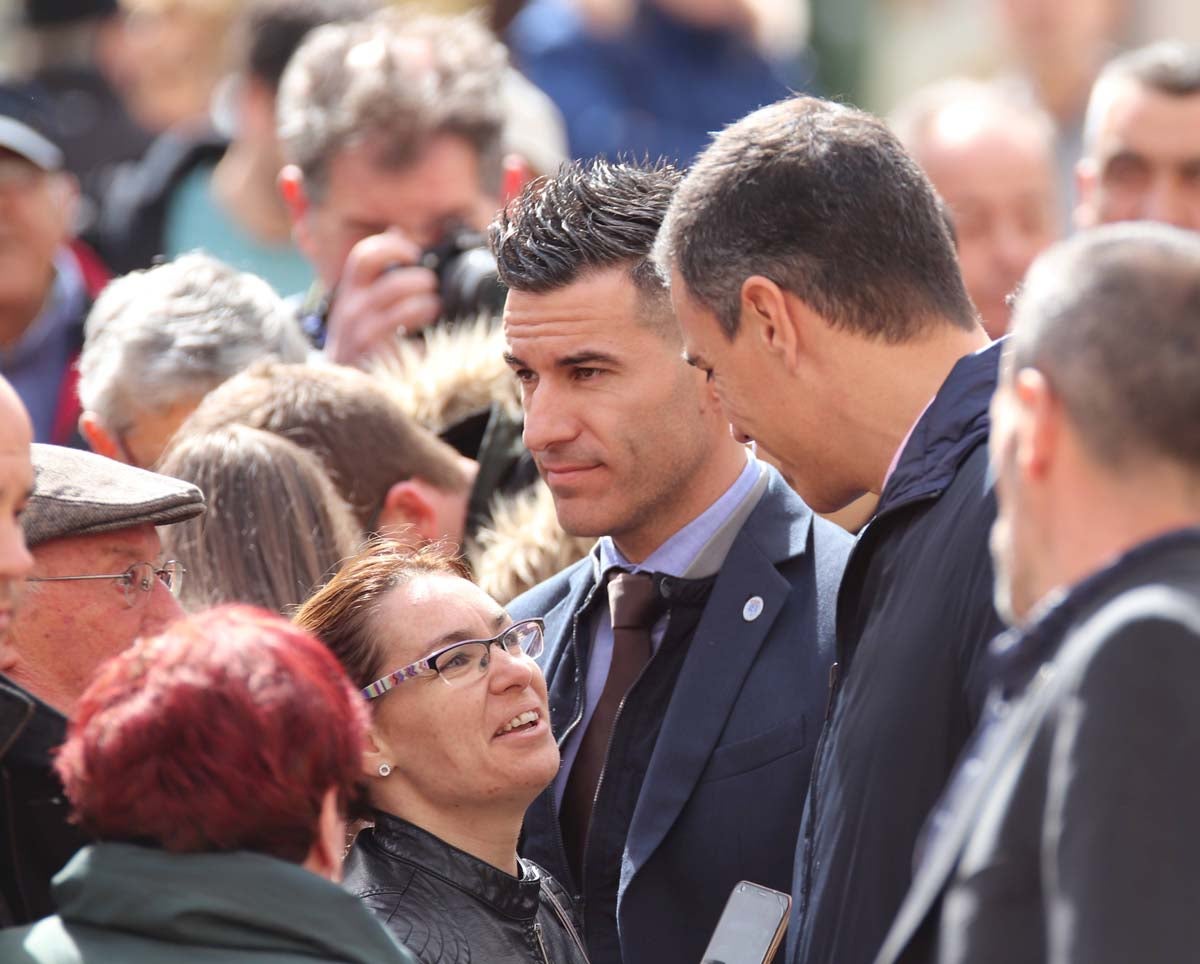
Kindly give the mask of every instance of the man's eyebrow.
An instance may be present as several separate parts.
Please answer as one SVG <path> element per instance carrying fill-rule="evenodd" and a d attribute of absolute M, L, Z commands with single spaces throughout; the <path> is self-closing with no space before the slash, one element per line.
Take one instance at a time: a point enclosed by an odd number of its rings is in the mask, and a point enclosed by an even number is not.
<path fill-rule="evenodd" d="M 559 359 L 555 363 L 556 367 L 565 368 L 590 365 L 598 362 L 615 366 L 619 365 L 619 360 L 614 356 L 598 350 L 585 350 Z"/>
<path fill-rule="evenodd" d="M 616 367 L 620 365 L 620 361 L 615 356 L 599 350 L 584 350 L 555 360 L 554 365 L 558 368 L 568 368 L 598 363 L 610 365 Z M 510 367 L 517 368 L 529 367 L 524 361 L 516 356 L 506 352 L 503 359 Z"/>

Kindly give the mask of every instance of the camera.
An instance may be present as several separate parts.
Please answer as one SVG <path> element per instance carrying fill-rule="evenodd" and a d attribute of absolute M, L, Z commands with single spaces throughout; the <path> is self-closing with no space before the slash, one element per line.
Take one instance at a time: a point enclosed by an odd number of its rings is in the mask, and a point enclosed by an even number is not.
<path fill-rule="evenodd" d="M 443 305 L 442 316 L 444 321 L 472 320 L 482 315 L 498 317 L 503 309 L 507 290 L 498 277 L 496 263 L 481 234 L 465 229 L 456 229 L 447 239 L 423 253 L 419 263 L 435 272 L 439 282 L 439 294 Z"/>

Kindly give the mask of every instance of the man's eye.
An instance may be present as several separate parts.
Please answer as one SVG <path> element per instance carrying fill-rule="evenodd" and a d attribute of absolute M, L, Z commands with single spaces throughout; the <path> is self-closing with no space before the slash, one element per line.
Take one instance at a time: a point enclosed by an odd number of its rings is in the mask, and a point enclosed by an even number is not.
<path fill-rule="evenodd" d="M 514 375 L 521 383 L 532 383 L 536 378 L 535 373 L 526 368 L 522 368 L 518 369 L 514 369 Z"/>
<path fill-rule="evenodd" d="M 582 367 L 577 367 L 573 369 L 573 376 L 578 380 L 590 380 L 603 373 L 602 369 L 584 366 Z"/>

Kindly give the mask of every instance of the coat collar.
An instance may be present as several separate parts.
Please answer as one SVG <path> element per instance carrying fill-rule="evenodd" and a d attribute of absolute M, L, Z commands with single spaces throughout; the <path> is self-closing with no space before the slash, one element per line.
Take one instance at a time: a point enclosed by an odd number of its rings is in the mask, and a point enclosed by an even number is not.
<path fill-rule="evenodd" d="M 989 404 L 996 387 L 1004 339 L 962 358 L 954 365 L 931 404 L 917 422 L 881 495 L 877 515 L 899 505 L 940 493 L 952 482 L 961 463 L 987 437 L 990 427 Z"/>
<path fill-rule="evenodd" d="M 517 878 L 472 855 L 458 849 L 419 827 L 397 816 L 376 811 L 374 828 L 368 831 L 374 843 L 389 856 L 419 866 L 423 872 L 435 875 L 487 905 L 498 914 L 511 919 L 533 921 L 540 905 L 541 874 L 536 865 L 524 860 L 520 861 L 522 876 Z"/>

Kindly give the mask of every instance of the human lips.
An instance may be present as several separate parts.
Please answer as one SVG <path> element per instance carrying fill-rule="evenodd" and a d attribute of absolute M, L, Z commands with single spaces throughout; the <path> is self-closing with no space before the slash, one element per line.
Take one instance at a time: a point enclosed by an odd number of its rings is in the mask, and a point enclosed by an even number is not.
<path fill-rule="evenodd" d="M 540 467 L 547 484 L 570 482 L 577 480 L 585 474 L 599 467 L 601 463 L 595 462 L 551 462 L 541 461 Z"/>

